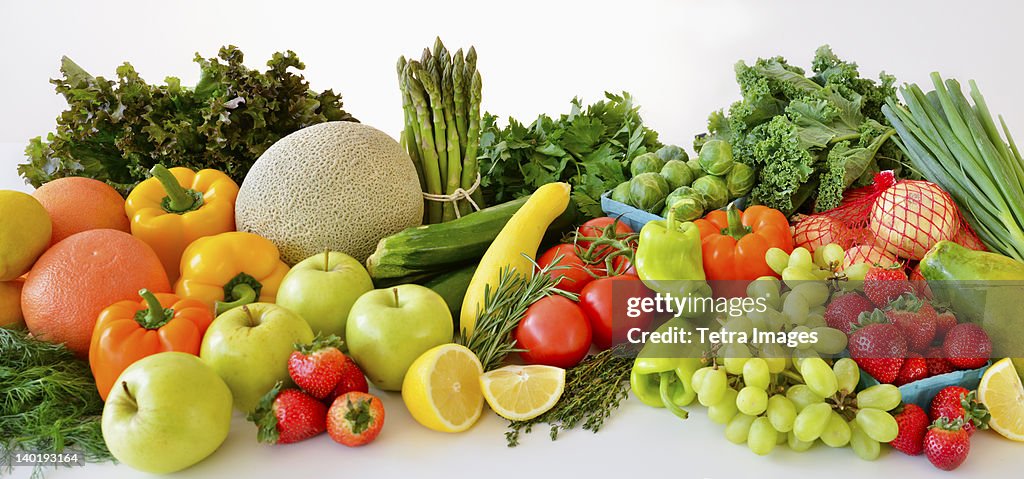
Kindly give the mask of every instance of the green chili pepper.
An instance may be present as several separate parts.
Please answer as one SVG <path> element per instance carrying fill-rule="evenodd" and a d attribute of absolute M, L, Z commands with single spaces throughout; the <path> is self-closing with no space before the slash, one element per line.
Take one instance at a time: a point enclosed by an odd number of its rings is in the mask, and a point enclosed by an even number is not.
<path fill-rule="evenodd" d="M 691 378 L 695 371 L 704 365 L 693 347 L 681 344 L 648 342 L 640 352 L 634 363 L 630 377 L 632 391 L 641 402 L 653 407 L 664 407 L 680 418 L 686 419 L 689 414 L 682 408 L 690 404 L 696 398 L 696 392 L 691 385 Z M 668 321 L 659 328 L 659 332 L 667 331 L 669 327 L 688 328 L 688 323 L 682 319 L 676 318 Z"/>

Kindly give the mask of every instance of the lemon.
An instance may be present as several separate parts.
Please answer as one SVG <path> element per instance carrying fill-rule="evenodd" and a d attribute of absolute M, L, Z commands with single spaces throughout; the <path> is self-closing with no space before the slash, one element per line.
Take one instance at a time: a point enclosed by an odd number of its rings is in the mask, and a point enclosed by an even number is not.
<path fill-rule="evenodd" d="M 989 427 L 1011 440 L 1024 442 L 1024 387 L 1010 359 L 1004 358 L 989 367 L 981 379 L 978 389 L 978 398 L 988 409 L 991 415 Z"/>
<path fill-rule="evenodd" d="M 467 430 L 480 418 L 483 408 L 484 398 L 481 392 L 479 378 L 483 371 L 481 363 L 474 353 L 466 347 L 455 344 L 445 344 L 433 348 L 423 353 L 412 363 L 403 380 L 402 391 L 403 401 L 414 419 L 424 426 L 437 431 L 446 432 L 459 432 Z"/>
<path fill-rule="evenodd" d="M 9 190 L 0 190 L 0 263 L 0 281 L 7 281 L 15 279 L 28 271 L 36 260 L 45 250 L 49 244 L 52 228 L 50 217 L 42 205 L 32 196 L 21 192 Z"/>
<path fill-rule="evenodd" d="M 504 418 L 513 421 L 524 421 L 537 417 L 554 407 L 564 391 L 565 381 L 565 369 L 551 366 L 535 365 L 520 366 L 511 365 L 485 373 L 479 377 L 484 397 L 491 409 Z"/>

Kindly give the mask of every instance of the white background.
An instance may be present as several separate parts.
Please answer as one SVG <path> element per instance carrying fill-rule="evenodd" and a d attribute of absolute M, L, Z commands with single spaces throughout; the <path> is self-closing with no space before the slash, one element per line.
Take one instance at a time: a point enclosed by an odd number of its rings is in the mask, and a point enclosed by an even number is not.
<path fill-rule="evenodd" d="M 415 56 L 439 34 L 451 50 L 475 44 L 484 81 L 483 108 L 504 117 L 511 115 L 527 123 L 538 113 L 564 113 L 572 96 L 595 102 L 605 90 L 631 92 L 642 106 L 643 117 L 665 142 L 688 146 L 710 111 L 727 106 L 738 94 L 731 69 L 736 60 L 779 55 L 807 68 L 817 46 L 828 42 L 841 58 L 855 60 L 870 77 L 885 69 L 903 81 L 925 83 L 933 69 L 962 80 L 977 79 L 993 111 L 1005 114 L 1011 128 L 1024 129 L 1024 96 L 1021 89 L 1022 8 L 1018 2 L 888 1 L 683 1 L 573 2 L 521 0 L 513 2 L 447 1 L 412 2 L 124 1 L 99 2 L 3 1 L 0 8 L 0 188 L 27 189 L 14 171 L 27 139 L 50 131 L 64 104 L 47 80 L 59 75 L 59 57 L 66 54 L 92 74 L 113 77 L 116 66 L 127 60 L 151 83 L 171 75 L 190 85 L 199 78 L 193 55 L 213 56 L 222 44 L 240 46 L 250 66 L 261 67 L 274 51 L 293 49 L 307 65 L 304 74 L 316 90 L 331 88 L 343 95 L 346 109 L 362 121 L 397 137 L 402 117 L 394 70 L 398 55 Z M 301 476 L 328 475 L 519 477 L 641 475 L 658 471 L 684 477 L 731 478 L 757 471 L 758 477 L 871 477 L 949 477 L 919 459 L 892 453 L 873 463 L 860 462 L 849 450 L 833 451 L 820 447 L 804 455 L 778 451 L 763 459 L 727 442 L 698 408 L 684 424 L 669 414 L 629 402 L 600 435 L 573 431 L 554 444 L 537 432 L 518 449 L 505 449 L 500 420 L 490 415 L 466 435 L 435 434 L 413 424 L 397 396 L 386 398 L 389 421 L 379 441 L 361 450 L 348 450 L 323 437 L 301 445 L 271 448 L 255 446 L 253 429 L 239 422 L 222 451 L 181 477 L 207 477 L 218 474 L 271 478 L 300 471 Z M 984 432 L 974 438 L 971 457 L 958 473 L 961 477 L 1006 477 L 1024 466 L 1023 447 Z M 138 476 L 127 467 L 74 470 L 77 476 Z"/>

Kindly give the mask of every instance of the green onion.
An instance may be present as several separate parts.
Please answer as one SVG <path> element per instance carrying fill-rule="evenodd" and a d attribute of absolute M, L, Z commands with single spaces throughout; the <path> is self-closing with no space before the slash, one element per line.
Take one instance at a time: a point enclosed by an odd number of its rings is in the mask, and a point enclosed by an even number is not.
<path fill-rule="evenodd" d="M 1003 118 L 999 117 L 1000 128 L 996 125 L 985 101 L 973 80 L 969 82 L 972 105 L 955 79 L 944 80 L 936 71 L 931 77 L 935 90 L 926 94 L 915 83 L 899 88 L 905 107 L 890 97 L 882 108 L 883 113 L 899 134 L 898 144 L 910 160 L 911 164 L 924 178 L 937 184 L 951 194 L 975 232 L 990 250 L 1024 262 L 1024 178 L 1024 163 Z"/>

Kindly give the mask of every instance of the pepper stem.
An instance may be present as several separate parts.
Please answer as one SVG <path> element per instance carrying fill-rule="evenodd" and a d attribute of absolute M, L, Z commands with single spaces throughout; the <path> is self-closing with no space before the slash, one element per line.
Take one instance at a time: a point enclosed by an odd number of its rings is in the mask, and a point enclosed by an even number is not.
<path fill-rule="evenodd" d="M 681 419 L 688 419 L 688 412 L 677 405 L 673 400 L 670 393 L 670 387 L 674 381 L 679 380 L 674 371 L 665 371 L 660 374 L 659 392 L 664 405 L 668 410 Z"/>
<path fill-rule="evenodd" d="M 173 309 L 165 308 L 161 305 L 157 297 L 147 289 L 144 288 L 139 291 L 139 294 L 147 304 L 147 309 L 138 311 L 134 318 L 137 323 L 144 328 L 150 330 L 158 329 L 163 326 L 172 319 L 174 313 Z"/>
<path fill-rule="evenodd" d="M 167 168 L 160 164 L 156 164 L 150 171 L 151 175 L 161 183 L 167 195 L 161 204 L 168 213 L 182 213 L 194 210 L 202 205 L 202 196 L 193 190 L 186 189 L 182 187 L 174 176 Z"/>
<path fill-rule="evenodd" d="M 234 286 L 231 291 L 231 297 L 236 298 L 234 301 L 226 302 L 218 301 L 216 304 L 216 315 L 220 315 L 233 308 L 249 304 L 255 301 L 257 296 L 255 290 L 251 285 L 244 283 L 239 283 Z"/>
<path fill-rule="evenodd" d="M 730 203 L 727 208 L 727 214 L 728 226 L 721 231 L 721 234 L 730 236 L 737 240 L 739 240 L 752 231 L 751 227 L 743 225 L 741 220 L 740 211 L 736 208 L 735 203 Z"/>

